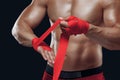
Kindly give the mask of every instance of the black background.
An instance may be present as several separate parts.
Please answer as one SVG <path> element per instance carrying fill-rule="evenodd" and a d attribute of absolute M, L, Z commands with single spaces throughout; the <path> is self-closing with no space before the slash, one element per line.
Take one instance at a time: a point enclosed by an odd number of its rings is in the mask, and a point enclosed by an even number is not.
<path fill-rule="evenodd" d="M 0 27 L 0 63 L 0 80 L 41 80 L 41 78 L 43 74 L 46 64 L 46 61 L 44 61 L 40 54 L 39 54 L 32 49 L 34 48 L 30 48 L 19 45 L 16 40 L 15 40 L 11 34 L 11 30 L 16 20 L 25 7 L 32 1 L 30 0 L 7 0 L 3 1 L 2 0 L 0 7 Z M 110 51 L 106 49 L 103 48 L 103 66 L 104 74 L 106 78 L 106 80 L 120 80 L 120 73 L 119 75 L 120 69 L 120 51 Z M 35 32 L 39 37 L 49 26 L 48 17 L 46 16 L 43 21 L 38 27 L 35 31 Z M 45 41 L 49 44 L 50 38 L 50 36 L 48 36 Z M 42 32 L 38 31 L 41 29 L 42 29 Z"/>

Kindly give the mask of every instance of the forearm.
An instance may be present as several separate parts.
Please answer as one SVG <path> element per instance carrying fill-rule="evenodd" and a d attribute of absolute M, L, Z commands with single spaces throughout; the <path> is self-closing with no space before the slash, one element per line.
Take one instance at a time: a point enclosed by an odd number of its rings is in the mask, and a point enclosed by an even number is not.
<path fill-rule="evenodd" d="M 90 24 L 90 27 L 86 35 L 88 37 L 93 40 L 97 42 L 105 48 L 109 49 L 110 50 L 120 50 L 120 27 L 115 27 L 117 26 L 113 27 L 105 27 L 95 26 Z"/>
<path fill-rule="evenodd" d="M 36 37 L 37 37 L 32 30 L 30 26 L 29 28 L 29 25 L 28 25 L 23 21 L 19 22 L 16 22 L 12 30 L 12 34 L 16 40 L 17 40 L 19 44 L 24 45 L 22 46 L 32 47 L 32 39 Z"/>

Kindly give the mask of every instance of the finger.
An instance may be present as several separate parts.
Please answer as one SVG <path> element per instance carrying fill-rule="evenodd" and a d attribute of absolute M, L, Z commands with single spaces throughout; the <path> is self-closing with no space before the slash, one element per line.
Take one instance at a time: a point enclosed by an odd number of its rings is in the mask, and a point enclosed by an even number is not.
<path fill-rule="evenodd" d="M 64 20 L 63 17 L 59 17 L 60 20 Z"/>
<path fill-rule="evenodd" d="M 60 24 L 61 27 L 67 28 L 68 26 L 68 22 L 64 21 L 61 21 Z"/>
<path fill-rule="evenodd" d="M 49 62 L 52 63 L 52 56 L 50 52 L 48 51 L 47 53 L 49 58 Z"/>
<path fill-rule="evenodd" d="M 54 58 L 55 60 L 55 56 L 56 56 L 54 51 L 51 51 L 52 55 Z"/>
<path fill-rule="evenodd" d="M 38 48 L 38 52 L 41 54 L 45 61 L 46 59 L 47 61 L 47 56 L 46 56 L 44 51 L 42 47 L 39 46 Z"/>
<path fill-rule="evenodd" d="M 63 17 L 59 17 L 59 19 L 67 21 L 69 17 L 68 15 L 68 17 L 64 17 L 63 19 Z"/>
<path fill-rule="evenodd" d="M 49 52 L 52 62 L 53 64 L 55 59 L 55 54 L 52 50 L 51 52 Z"/>
<path fill-rule="evenodd" d="M 50 58 L 50 62 L 53 63 L 54 63 L 54 60 L 51 52 L 48 52 Z"/>
<path fill-rule="evenodd" d="M 65 33 L 66 33 L 66 32 L 65 28 L 61 27 L 62 32 Z"/>
<path fill-rule="evenodd" d="M 50 55 L 47 50 L 45 50 L 45 54 L 47 57 L 48 62 L 52 63 L 50 62 L 52 62 Z"/>

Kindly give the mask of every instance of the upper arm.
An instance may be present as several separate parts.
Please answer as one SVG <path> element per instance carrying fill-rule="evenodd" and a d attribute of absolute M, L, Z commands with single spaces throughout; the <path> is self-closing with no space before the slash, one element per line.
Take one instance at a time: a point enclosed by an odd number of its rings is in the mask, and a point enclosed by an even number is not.
<path fill-rule="evenodd" d="M 23 24 L 27 24 L 29 27 L 34 28 L 35 27 L 41 22 L 45 15 L 46 11 L 46 0 L 32 0 L 31 4 L 26 7 L 20 15 L 16 22 L 18 25 L 21 24 L 19 25 Z"/>

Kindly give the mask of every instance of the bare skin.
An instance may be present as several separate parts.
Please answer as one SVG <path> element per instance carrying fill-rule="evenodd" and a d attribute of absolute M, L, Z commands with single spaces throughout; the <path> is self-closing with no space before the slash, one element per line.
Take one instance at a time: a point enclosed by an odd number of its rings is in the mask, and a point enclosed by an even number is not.
<path fill-rule="evenodd" d="M 36 37 L 37 37 L 32 30 L 38 26 L 44 17 L 46 12 L 47 12 L 50 19 L 51 24 L 52 24 L 60 17 L 64 18 L 65 19 L 70 16 L 73 15 L 90 23 L 90 27 L 87 33 L 88 34 L 84 34 L 72 35 L 71 34 L 68 47 L 66 55 L 64 62 L 63 69 L 61 70 L 67 71 L 71 71 L 84 70 L 97 67 L 102 65 L 102 47 L 106 48 L 110 50 L 120 50 L 120 5 L 120 0 L 32 0 L 32 2 L 21 14 L 15 23 L 14 27 L 13 25 L 12 33 L 15 38 L 21 45 L 25 46 L 32 47 L 32 39 Z M 61 32 L 62 32 L 61 28 L 63 29 L 67 27 L 68 27 L 67 23 L 66 21 L 62 21 L 58 27 L 52 32 L 51 48 L 54 49 L 50 52 L 51 51 L 46 51 L 41 48 L 41 46 L 38 47 L 38 52 L 42 55 L 45 60 L 48 60 L 48 64 L 52 66 L 53 66 L 54 60 L 57 50 Z"/>

